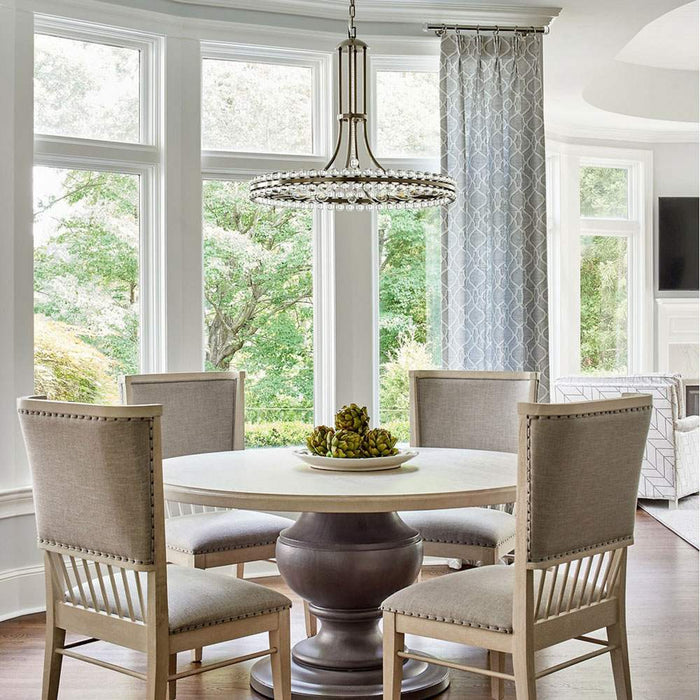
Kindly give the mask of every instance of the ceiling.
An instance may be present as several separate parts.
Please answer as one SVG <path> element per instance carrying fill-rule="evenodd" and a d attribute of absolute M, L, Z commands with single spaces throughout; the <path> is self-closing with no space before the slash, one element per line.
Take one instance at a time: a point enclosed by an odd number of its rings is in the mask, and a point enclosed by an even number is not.
<path fill-rule="evenodd" d="M 545 114 L 548 131 L 556 135 L 653 141 L 697 141 L 698 132 L 698 1 L 676 0 L 553 0 L 554 7 L 545 7 L 542 0 L 508 0 L 508 4 L 488 5 L 470 0 L 357 0 L 358 33 L 373 43 L 373 37 L 406 35 L 432 42 L 437 40 L 423 31 L 426 21 L 450 21 L 531 25 L 551 22 L 551 33 L 544 39 L 545 69 Z M 253 16 L 266 17 L 265 22 L 343 33 L 348 0 L 147 0 L 129 0 L 134 3 L 186 15 L 225 18 L 252 23 Z"/>

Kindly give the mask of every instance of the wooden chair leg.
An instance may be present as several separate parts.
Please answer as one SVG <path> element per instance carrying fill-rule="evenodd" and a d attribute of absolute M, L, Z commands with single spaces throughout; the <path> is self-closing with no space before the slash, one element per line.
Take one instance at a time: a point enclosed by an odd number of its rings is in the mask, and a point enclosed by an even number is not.
<path fill-rule="evenodd" d="M 198 647 L 193 649 L 191 655 L 191 663 L 201 663 L 202 659 L 203 647 Z"/>
<path fill-rule="evenodd" d="M 532 647 L 516 643 L 513 654 L 513 662 L 517 700 L 536 700 L 536 683 L 535 674 L 534 651 Z"/>
<path fill-rule="evenodd" d="M 279 612 L 278 619 L 278 629 L 269 632 L 269 639 L 270 647 L 276 648 L 277 652 L 271 655 L 271 662 L 273 685 L 274 700 L 291 700 L 291 650 L 289 609 Z"/>
<path fill-rule="evenodd" d="M 177 654 L 171 654 L 169 657 L 169 667 L 168 671 L 169 675 L 173 675 L 177 673 Z M 168 681 L 168 700 L 175 700 L 176 696 L 176 689 L 177 681 L 173 680 Z"/>
<path fill-rule="evenodd" d="M 402 660 L 397 656 L 397 652 L 404 650 L 404 635 L 396 632 L 396 614 L 384 611 L 383 618 L 383 700 L 401 700 L 401 689 L 403 665 Z"/>
<path fill-rule="evenodd" d="M 608 627 L 607 628 L 608 641 L 610 645 L 617 645 L 617 648 L 610 652 L 612 668 L 614 679 L 617 700 L 632 700 L 632 693 L 626 631 L 624 622 Z"/>
<path fill-rule="evenodd" d="M 51 555 L 45 551 L 44 556 L 46 612 L 45 647 L 42 689 L 42 700 L 56 700 L 58 695 L 63 656 L 55 651 L 65 645 L 66 630 L 55 626 L 54 603 L 56 596 L 51 574 L 52 568 Z M 62 591 L 57 594 L 62 595 Z"/>
<path fill-rule="evenodd" d="M 308 602 L 304 601 L 303 605 L 304 613 L 305 626 L 306 634 L 307 638 L 315 636 L 317 634 L 318 630 L 317 618 L 312 614 L 309 608 Z"/>
<path fill-rule="evenodd" d="M 489 667 L 491 671 L 503 673 L 505 672 L 505 653 L 492 650 L 489 650 L 488 654 L 489 658 Z M 495 677 L 491 677 L 491 696 L 492 700 L 503 700 L 504 696 L 504 683 L 503 679 Z"/>
<path fill-rule="evenodd" d="M 241 563 L 236 564 L 236 577 L 240 579 L 244 579 L 245 567 L 245 562 Z"/>
<path fill-rule="evenodd" d="M 53 615 L 47 615 L 47 620 L 45 650 L 42 692 L 42 700 L 57 700 L 58 694 L 63 656 L 56 653 L 56 649 L 63 647 L 66 635 L 66 631 L 53 625 Z"/>
<path fill-rule="evenodd" d="M 149 654 L 147 672 L 147 700 L 164 700 L 168 691 L 168 672 L 170 659 L 166 645 L 162 645 L 162 648 L 157 648 Z"/>

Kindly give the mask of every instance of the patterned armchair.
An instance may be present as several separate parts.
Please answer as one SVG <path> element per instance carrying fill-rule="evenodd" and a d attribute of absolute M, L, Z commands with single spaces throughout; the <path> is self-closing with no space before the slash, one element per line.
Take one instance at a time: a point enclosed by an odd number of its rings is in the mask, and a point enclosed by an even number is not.
<path fill-rule="evenodd" d="M 642 375 L 615 377 L 583 376 L 561 377 L 554 382 L 554 401 L 571 402 L 613 398 L 630 393 L 645 393 L 653 396 L 653 409 L 638 491 L 638 497 L 669 501 L 669 507 L 675 507 L 679 498 L 699 492 L 700 419 L 696 416 L 685 417 L 684 392 L 681 377 L 677 375 Z"/>

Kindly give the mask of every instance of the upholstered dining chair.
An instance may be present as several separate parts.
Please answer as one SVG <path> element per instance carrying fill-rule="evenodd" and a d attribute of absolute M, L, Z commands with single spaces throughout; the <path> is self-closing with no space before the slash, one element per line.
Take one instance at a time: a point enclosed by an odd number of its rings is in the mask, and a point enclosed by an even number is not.
<path fill-rule="evenodd" d="M 164 458 L 203 453 L 244 449 L 244 389 L 245 373 L 241 371 L 130 375 L 123 377 L 120 383 L 123 402 L 127 404 L 159 404 L 163 406 L 162 426 Z M 276 542 L 280 532 L 293 524 L 292 520 L 271 514 L 251 511 L 220 509 L 168 502 L 165 529 L 168 562 L 201 569 L 230 565 L 236 565 L 236 576 L 243 579 L 245 563 L 274 558 Z M 201 648 L 193 651 L 193 661 L 201 661 Z"/>
<path fill-rule="evenodd" d="M 535 372 L 482 372 L 439 370 L 416 370 L 409 373 L 411 447 L 435 447 L 518 452 L 518 402 L 536 402 L 540 375 Z M 486 565 L 495 563 L 514 549 L 516 525 L 513 514 L 498 509 L 471 507 L 469 508 L 406 512 L 399 513 L 402 519 L 420 532 L 423 538 L 425 555 L 465 561 L 476 561 Z"/>
<path fill-rule="evenodd" d="M 57 699 L 63 657 L 74 658 L 146 680 L 148 700 L 175 699 L 178 679 L 270 654 L 274 677 L 274 695 L 277 700 L 290 700 L 289 598 L 262 586 L 223 575 L 166 564 L 160 426 L 161 406 L 101 406 L 49 401 L 33 397 L 18 400 L 18 411 L 32 473 L 39 547 L 44 550 L 47 614 L 42 699 Z M 263 632 L 269 633 L 269 648 L 255 653 L 177 672 L 177 652 Z M 84 646 L 99 640 L 147 653 L 146 673 L 112 664 L 81 653 Z M 88 637 L 66 645 L 67 631 Z"/>
<path fill-rule="evenodd" d="M 516 555 L 514 566 L 488 566 L 444 576 L 403 589 L 384 601 L 384 700 L 398 700 L 403 659 L 421 657 L 404 650 L 404 635 L 409 633 L 489 649 L 489 669 L 472 667 L 439 660 L 437 664 L 492 677 L 492 698 L 503 698 L 503 680 L 515 680 L 517 700 L 536 700 L 536 679 L 602 654 L 610 652 L 617 700 L 632 700 L 625 619 L 625 600 L 627 549 L 633 542 L 637 490 L 652 405 L 651 396 L 571 404 L 520 404 Z M 599 648 L 574 659 L 537 671 L 534 652 L 571 639 L 587 642 Z M 513 674 L 505 672 L 505 653 L 513 656 Z M 606 627 L 607 640 L 589 636 L 592 631 Z"/>

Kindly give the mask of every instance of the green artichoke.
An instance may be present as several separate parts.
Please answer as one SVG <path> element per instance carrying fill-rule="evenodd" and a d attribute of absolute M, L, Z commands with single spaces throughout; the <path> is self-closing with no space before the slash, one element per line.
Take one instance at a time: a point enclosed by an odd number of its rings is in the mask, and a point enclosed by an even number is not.
<path fill-rule="evenodd" d="M 395 446 L 397 439 L 388 430 L 377 428 L 368 431 L 364 436 L 362 447 L 363 456 L 368 458 L 392 456 L 398 454 L 398 450 Z"/>
<path fill-rule="evenodd" d="M 329 440 L 335 432 L 333 428 L 323 425 L 321 425 L 314 428 L 313 432 L 307 437 L 306 441 L 307 447 L 310 453 L 326 457 L 328 453 L 329 447 Z"/>
<path fill-rule="evenodd" d="M 333 435 L 329 437 L 327 456 L 335 458 L 358 458 L 362 457 L 362 448 L 363 436 L 357 432 L 341 429 L 336 431 Z"/>
<path fill-rule="evenodd" d="M 336 430 L 347 430 L 362 434 L 366 433 L 369 428 L 369 415 L 366 407 L 360 408 L 357 404 L 353 403 L 348 406 L 343 406 L 341 410 L 336 413 L 335 420 L 335 426 Z"/>

